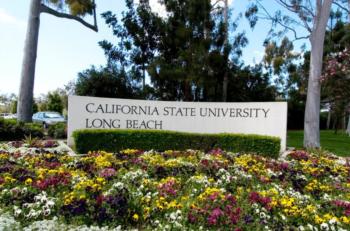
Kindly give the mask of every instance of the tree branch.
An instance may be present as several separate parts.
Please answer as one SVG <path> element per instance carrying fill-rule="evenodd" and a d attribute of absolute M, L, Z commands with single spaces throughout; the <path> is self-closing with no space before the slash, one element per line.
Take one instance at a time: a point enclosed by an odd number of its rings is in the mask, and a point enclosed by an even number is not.
<path fill-rule="evenodd" d="M 286 2 L 282 0 L 275 0 L 278 4 L 290 11 L 298 15 L 300 20 L 303 22 L 298 24 L 302 26 L 311 33 L 312 30 L 310 26 L 307 21 L 307 18 L 310 17 L 314 17 L 314 12 L 311 11 L 311 10 L 304 6 L 300 5 L 291 5 Z"/>
<path fill-rule="evenodd" d="M 57 17 L 69 19 L 77 21 L 84 25 L 86 27 L 96 32 L 98 32 L 97 22 L 96 19 L 96 14 L 94 10 L 94 25 L 91 24 L 85 21 L 81 18 L 73 15 L 59 12 L 43 4 L 41 4 L 41 12 L 46 13 L 53 15 Z"/>
<path fill-rule="evenodd" d="M 300 14 L 301 11 L 303 10 L 307 13 L 312 16 L 314 16 L 314 12 L 310 9 L 305 6 L 301 5 L 296 5 L 296 6 L 288 4 L 286 1 L 282 0 L 276 0 L 276 2 L 280 4 L 282 6 L 286 8 L 290 11 L 295 13 Z M 297 7 L 301 8 L 299 9 L 295 8 Z"/>
<path fill-rule="evenodd" d="M 217 0 L 216 2 L 212 4 L 212 7 L 214 7 L 220 2 L 225 2 L 222 0 Z"/>
<path fill-rule="evenodd" d="M 334 0 L 333 0 L 333 4 L 334 4 L 340 8 L 342 10 L 344 10 L 348 15 L 350 13 L 350 9 L 347 9 L 347 8 L 343 6 L 339 3 Z"/>
<path fill-rule="evenodd" d="M 297 31 L 292 27 L 284 23 L 279 19 L 275 17 L 273 17 L 263 5 L 258 1 L 257 0 L 257 4 L 262 8 L 265 13 L 265 19 L 267 19 L 271 20 L 271 21 L 276 23 L 293 33 L 294 37 L 294 39 L 293 41 L 304 39 L 308 39 L 310 37 L 309 35 L 305 36 L 303 36 L 299 37 Z"/>

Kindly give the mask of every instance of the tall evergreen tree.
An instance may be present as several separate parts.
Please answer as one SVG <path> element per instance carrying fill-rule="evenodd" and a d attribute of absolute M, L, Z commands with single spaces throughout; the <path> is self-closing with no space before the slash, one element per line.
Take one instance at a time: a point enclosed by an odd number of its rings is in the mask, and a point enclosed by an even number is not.
<path fill-rule="evenodd" d="M 141 81 L 144 89 L 145 76 L 148 76 L 154 88 L 153 97 L 165 100 L 177 100 L 194 101 L 206 100 L 219 101 L 223 99 L 222 92 L 225 73 L 232 77 L 230 73 L 237 60 L 236 59 L 241 53 L 241 48 L 248 43 L 244 33 L 237 33 L 235 37 L 229 40 L 227 36 L 227 27 L 222 8 L 218 9 L 212 5 L 210 0 L 165 0 L 160 2 L 166 9 L 167 17 L 162 17 L 152 11 L 147 1 L 141 1 L 138 5 L 132 0 L 126 0 L 127 10 L 119 21 L 111 11 L 103 14 L 107 24 L 113 29 L 113 33 L 121 40 L 116 46 L 108 41 L 99 42 L 104 50 L 108 61 L 108 65 L 116 65 L 122 69 L 133 70 L 135 81 Z M 232 26 L 235 27 L 237 22 L 235 21 Z"/>

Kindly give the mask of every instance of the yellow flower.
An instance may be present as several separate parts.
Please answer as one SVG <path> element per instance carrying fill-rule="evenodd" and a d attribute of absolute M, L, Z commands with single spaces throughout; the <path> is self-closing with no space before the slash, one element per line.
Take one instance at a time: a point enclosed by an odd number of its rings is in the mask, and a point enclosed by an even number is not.
<path fill-rule="evenodd" d="M 316 215 L 315 216 L 315 222 L 318 224 L 324 223 L 325 221 L 325 219 L 322 219 L 320 216 Z"/>
<path fill-rule="evenodd" d="M 149 217 L 150 211 L 150 207 L 145 207 L 143 210 L 143 218 L 145 219 Z"/>
<path fill-rule="evenodd" d="M 139 150 L 135 149 L 127 149 L 120 151 L 120 153 L 128 155 L 133 155 L 139 152 Z"/>
<path fill-rule="evenodd" d="M 25 181 L 26 186 L 27 185 L 31 185 L 32 183 L 32 179 L 31 178 L 27 178 Z"/>
<path fill-rule="evenodd" d="M 5 179 L 5 183 L 12 183 L 16 181 L 16 179 L 15 179 L 10 176 L 5 176 L 4 181 Z"/>
<path fill-rule="evenodd" d="M 346 224 L 350 224 L 350 219 L 345 216 L 341 216 L 343 217 L 340 217 L 340 221 Z"/>
<path fill-rule="evenodd" d="M 270 201 L 270 205 L 271 207 L 275 207 L 279 204 L 278 203 L 276 199 L 272 199 L 271 203 Z"/>
<path fill-rule="evenodd" d="M 134 221 L 138 221 L 139 219 L 139 215 L 135 213 L 132 218 L 133 218 Z"/>
<path fill-rule="evenodd" d="M 52 170 L 51 168 L 48 172 L 48 174 L 53 175 L 59 172 L 56 170 Z"/>

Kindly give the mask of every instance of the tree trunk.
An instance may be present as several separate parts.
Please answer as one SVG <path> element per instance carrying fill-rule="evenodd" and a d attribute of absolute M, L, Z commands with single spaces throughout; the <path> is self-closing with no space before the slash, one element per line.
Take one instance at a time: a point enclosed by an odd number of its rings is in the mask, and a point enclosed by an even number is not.
<path fill-rule="evenodd" d="M 328 131 L 330 129 L 331 117 L 331 108 L 329 108 L 327 120 L 327 127 L 326 127 Z"/>
<path fill-rule="evenodd" d="M 31 2 L 28 23 L 24 52 L 23 64 L 22 65 L 21 80 L 19 92 L 18 105 L 17 112 L 19 121 L 31 122 L 32 118 L 33 91 L 34 86 L 35 70 L 37 51 L 39 31 L 40 21 L 40 10 L 41 0 L 32 0 Z"/>
<path fill-rule="evenodd" d="M 350 136 L 350 113 L 349 116 L 347 127 L 346 133 Z"/>
<path fill-rule="evenodd" d="M 322 72 L 323 53 L 325 33 L 328 19 L 329 18 L 332 2 L 332 0 L 324 0 L 318 11 L 316 15 L 313 29 L 310 40 L 311 44 L 310 70 L 309 75 L 307 96 L 305 112 L 304 129 L 304 147 L 309 148 L 320 148 L 320 79 Z"/>
<path fill-rule="evenodd" d="M 228 45 L 228 0 L 224 0 L 225 4 L 224 8 L 224 12 L 225 30 L 225 39 L 224 43 L 225 49 L 223 50 L 226 50 Z M 227 63 L 226 64 L 225 71 L 223 79 L 223 102 L 225 102 L 227 101 L 227 97 L 228 81 L 228 63 Z M 228 62 L 228 56 L 226 61 L 226 62 Z"/>
<path fill-rule="evenodd" d="M 191 85 L 187 80 L 185 81 L 184 82 L 184 101 L 188 101 L 188 102 L 192 101 L 192 97 L 190 96 L 192 96 L 191 91 Z"/>
<path fill-rule="evenodd" d="M 146 74 L 145 65 L 143 62 L 142 67 L 143 71 L 142 84 L 142 90 L 145 91 L 145 76 Z"/>

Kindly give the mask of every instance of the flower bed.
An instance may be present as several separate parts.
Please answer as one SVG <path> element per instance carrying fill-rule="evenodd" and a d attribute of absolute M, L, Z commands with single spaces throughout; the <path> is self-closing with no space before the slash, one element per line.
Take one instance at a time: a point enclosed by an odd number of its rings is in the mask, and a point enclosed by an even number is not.
<path fill-rule="evenodd" d="M 70 148 L 61 141 L 60 142 L 53 140 L 38 140 L 34 138 L 35 139 L 30 139 L 23 141 L 15 141 L 4 143 L 0 143 L 0 153 L 8 153 L 16 155 L 18 154 L 22 155 L 51 153 L 52 154 L 58 155 L 67 154 L 68 152 L 72 152 Z"/>
<path fill-rule="evenodd" d="M 350 167 L 346 164 L 341 164 L 336 157 L 322 153 L 308 153 L 301 151 L 292 152 L 283 160 L 278 161 L 253 155 L 228 153 L 220 150 L 214 150 L 207 153 L 191 150 L 186 151 L 144 152 L 136 150 L 124 150 L 114 155 L 103 152 L 95 152 L 79 157 L 73 157 L 68 155 L 11 153 L 0 150 L 0 223 L 0 227 L 11 229 L 27 228 L 29 230 L 39 227 L 51 230 L 106 230 L 110 229 L 171 230 L 309 230 L 315 228 L 325 230 L 348 230 L 350 226 L 350 192 L 349 173 Z"/>

